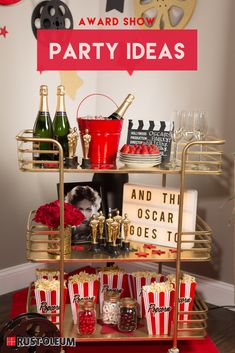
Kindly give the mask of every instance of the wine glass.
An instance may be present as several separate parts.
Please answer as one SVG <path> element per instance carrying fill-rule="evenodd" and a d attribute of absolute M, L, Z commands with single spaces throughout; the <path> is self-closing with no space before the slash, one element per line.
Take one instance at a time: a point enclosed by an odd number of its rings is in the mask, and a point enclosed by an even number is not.
<path fill-rule="evenodd" d="M 186 115 L 184 121 L 184 129 L 183 136 L 185 141 L 188 142 L 189 142 L 196 138 L 195 133 L 195 115 L 193 111 L 189 111 Z"/>
<path fill-rule="evenodd" d="M 183 136 L 184 126 L 184 122 L 185 112 L 181 111 L 174 111 L 173 110 L 171 119 L 174 124 L 173 128 L 171 132 L 171 138 L 174 143 L 173 148 L 173 155 L 171 163 L 171 165 L 174 169 L 175 168 L 178 166 L 177 161 L 177 156 L 178 144 L 180 140 L 181 140 Z"/>
<path fill-rule="evenodd" d="M 207 116 L 206 112 L 202 111 L 197 111 L 199 112 L 195 112 L 195 136 L 198 141 L 202 141 L 206 139 L 207 131 L 208 129 Z M 200 147 L 199 162 L 198 169 L 207 170 L 209 169 L 204 165 L 201 164 L 201 153 L 203 150 L 203 146 L 201 143 Z"/>

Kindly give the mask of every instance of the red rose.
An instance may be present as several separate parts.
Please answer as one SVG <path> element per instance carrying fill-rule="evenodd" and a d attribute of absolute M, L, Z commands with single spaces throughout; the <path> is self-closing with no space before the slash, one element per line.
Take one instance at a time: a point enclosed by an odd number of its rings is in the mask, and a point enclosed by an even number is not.
<path fill-rule="evenodd" d="M 33 220 L 37 223 L 40 223 L 47 226 L 47 227 L 55 229 L 59 227 L 60 225 L 60 204 L 59 200 L 56 200 L 52 202 L 51 203 L 40 206 L 36 212 L 35 216 Z M 74 206 L 70 204 L 66 203 L 64 203 L 64 227 L 71 226 L 77 226 L 81 224 L 84 220 L 85 218 L 81 211 L 79 210 Z"/>

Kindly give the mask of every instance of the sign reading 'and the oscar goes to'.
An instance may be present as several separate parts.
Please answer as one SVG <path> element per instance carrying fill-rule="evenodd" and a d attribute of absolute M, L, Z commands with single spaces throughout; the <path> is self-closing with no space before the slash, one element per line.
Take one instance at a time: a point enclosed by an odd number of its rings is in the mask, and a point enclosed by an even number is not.
<path fill-rule="evenodd" d="M 39 71 L 52 70 L 125 70 L 131 73 L 136 70 L 197 70 L 197 30 L 114 30 L 84 30 L 38 30 L 37 35 L 37 68 Z"/>
<path fill-rule="evenodd" d="M 123 214 L 127 213 L 128 217 L 131 221 L 130 228 L 130 240 L 134 241 L 171 247 L 176 247 L 178 225 L 179 203 L 180 194 L 179 189 L 148 186 L 131 184 L 128 183 L 124 185 L 123 200 Z M 186 190 L 184 196 L 183 221 L 183 232 L 194 232 L 196 224 L 197 198 L 197 190 Z M 193 247 L 194 234 L 184 234 L 181 239 L 189 242 L 182 243 L 182 249 L 189 249 Z"/>

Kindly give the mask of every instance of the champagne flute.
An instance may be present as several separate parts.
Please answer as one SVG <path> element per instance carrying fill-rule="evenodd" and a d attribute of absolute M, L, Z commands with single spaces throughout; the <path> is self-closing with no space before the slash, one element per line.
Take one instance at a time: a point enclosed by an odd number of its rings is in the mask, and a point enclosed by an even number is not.
<path fill-rule="evenodd" d="M 201 141 L 205 140 L 207 132 L 208 127 L 207 120 L 207 116 L 206 112 L 202 111 L 197 111 L 199 112 L 195 112 L 195 136 L 197 140 Z"/>
<path fill-rule="evenodd" d="M 208 129 L 207 116 L 206 112 L 202 111 L 199 111 L 195 113 L 195 136 L 197 140 L 202 141 L 206 139 L 207 131 Z M 204 170 L 208 170 L 208 167 L 199 163 L 198 169 Z M 203 145 L 200 145 L 200 151 L 199 158 L 199 162 L 201 162 L 201 153 L 203 150 Z"/>
<path fill-rule="evenodd" d="M 172 168 L 176 168 L 178 166 L 177 161 L 177 156 L 178 144 L 180 140 L 181 140 L 183 136 L 184 126 L 184 122 L 185 112 L 181 111 L 173 111 L 172 114 L 172 120 L 174 124 L 173 128 L 171 132 L 171 138 L 174 143 L 173 148 L 173 157 L 171 163 Z"/>
<path fill-rule="evenodd" d="M 189 111 L 186 115 L 186 117 L 184 123 L 184 131 L 183 133 L 184 139 L 187 143 L 188 142 L 192 141 L 195 137 L 195 115 L 193 111 Z"/>
<path fill-rule="evenodd" d="M 184 133 L 183 131 L 184 142 L 188 143 L 196 139 L 195 131 L 195 115 L 194 111 L 188 111 L 185 116 L 184 125 Z M 195 169 L 195 165 L 193 164 L 189 164 L 189 156 L 187 156 L 187 167 L 190 169 Z"/>

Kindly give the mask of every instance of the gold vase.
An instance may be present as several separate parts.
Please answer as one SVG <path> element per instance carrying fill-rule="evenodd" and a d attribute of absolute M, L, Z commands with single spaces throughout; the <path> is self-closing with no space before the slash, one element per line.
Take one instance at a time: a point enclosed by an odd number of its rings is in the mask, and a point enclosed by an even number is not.
<path fill-rule="evenodd" d="M 60 247 L 60 235 L 55 235 L 49 234 L 48 236 L 48 240 L 51 241 L 57 241 L 54 243 L 48 243 L 48 253 L 55 255 L 59 255 L 61 254 Z M 63 233 L 64 239 L 64 255 L 68 255 L 71 254 L 71 227 L 68 227 L 64 229 L 64 235 Z"/>

